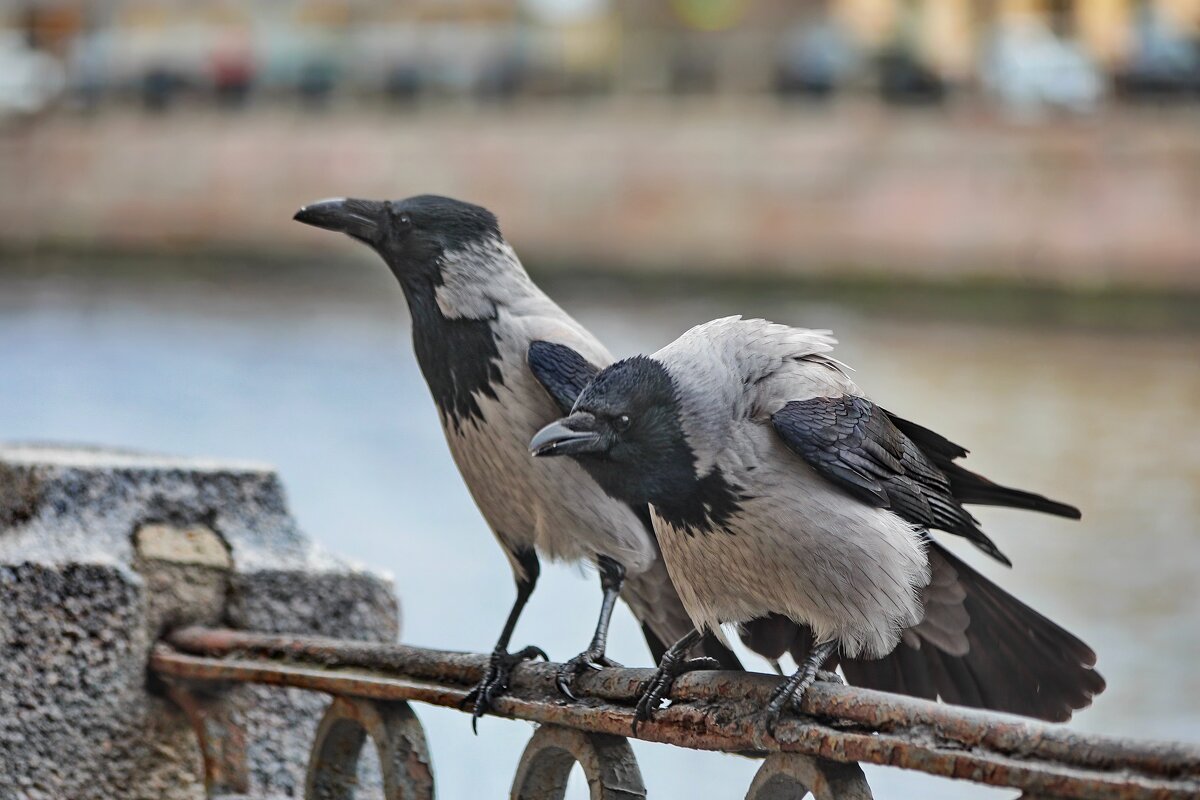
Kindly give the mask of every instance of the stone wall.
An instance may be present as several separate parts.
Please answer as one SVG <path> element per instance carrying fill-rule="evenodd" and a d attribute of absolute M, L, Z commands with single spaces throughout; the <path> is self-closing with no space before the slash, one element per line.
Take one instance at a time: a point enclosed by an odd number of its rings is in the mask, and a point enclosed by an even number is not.
<path fill-rule="evenodd" d="M 875 105 L 840 104 L 814 109 L 787 109 L 765 102 L 636 105 L 615 103 L 466 112 L 445 108 L 398 112 L 343 108 L 325 115 L 266 110 L 226 115 L 187 110 L 161 117 L 112 112 L 91 119 L 62 115 L 0 132 L 0 249 L 50 247 L 128 250 L 246 249 L 267 253 L 347 252 L 345 241 L 290 221 L 298 205 L 326 196 L 401 197 L 426 191 L 456 196 L 492 207 L 524 260 L 544 270 L 561 263 L 630 271 L 717 272 L 723 275 L 877 275 L 935 281 L 975 278 L 1091 288 L 1101 286 L 1200 289 L 1200 110 L 1129 109 L 1015 125 L 966 107 L 900 112 Z"/>
<path fill-rule="evenodd" d="M 0 798 L 7 800 L 191 799 L 204 797 L 203 771 L 197 741 L 185 718 L 146 671 L 148 651 L 163 631 L 185 624 L 206 624 L 272 632 L 311 633 L 389 642 L 398 637 L 398 606 L 388 582 L 324 553 L 296 529 L 277 476 L 265 467 L 164 458 L 99 450 L 0 447 Z M 233 718 L 246 732 L 251 797 L 301 797 L 312 735 L 328 700 L 320 695 L 263 687 L 240 687 L 229 695 Z"/>

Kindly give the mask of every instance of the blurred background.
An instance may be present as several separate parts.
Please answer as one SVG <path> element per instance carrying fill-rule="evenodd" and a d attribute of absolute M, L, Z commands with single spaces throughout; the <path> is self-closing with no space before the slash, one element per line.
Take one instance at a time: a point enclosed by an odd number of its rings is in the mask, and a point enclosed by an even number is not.
<path fill-rule="evenodd" d="M 696 322 L 736 312 L 835 331 L 859 384 L 878 401 L 971 447 L 973 469 L 1081 505 L 1081 524 L 996 510 L 979 514 L 1016 566 L 1010 572 L 963 553 L 996 580 L 1094 645 L 1111 688 L 1070 724 L 1083 730 L 1200 742 L 1200 597 L 1194 589 L 1200 550 L 1200 0 L 466 0 L 238 2 L 0 0 L 0 439 L 99 443 L 175 453 L 265 460 L 279 465 L 301 524 L 328 548 L 395 575 L 409 643 L 480 651 L 491 646 L 513 593 L 508 569 L 454 470 L 412 355 L 401 295 L 380 262 L 357 243 L 290 222 L 296 208 L 319 197 L 446 194 L 490 206 L 536 279 L 619 355 L 655 350 Z M 488 719 L 475 739 L 463 715 L 422 707 L 443 797 L 505 796 L 528 733 L 525 724 Z M 516 635 L 564 659 L 585 645 L 599 597 L 593 580 L 564 567 L 548 569 Z M 758 764 L 741 758 L 636 744 L 649 789 L 659 796 L 742 796 Z M 1006 797 L 1009 793 L 869 768 L 877 797 Z M 610 654 L 631 666 L 649 660 L 631 616 L 619 610 Z"/>

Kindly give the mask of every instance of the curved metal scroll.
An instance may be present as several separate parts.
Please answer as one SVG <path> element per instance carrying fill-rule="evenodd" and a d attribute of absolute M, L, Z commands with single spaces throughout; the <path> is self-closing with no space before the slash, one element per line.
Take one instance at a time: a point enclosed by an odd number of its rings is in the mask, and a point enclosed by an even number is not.
<path fill-rule="evenodd" d="M 646 797 L 645 786 L 634 754 L 626 738 L 606 734 L 590 733 L 554 725 L 543 725 L 536 731 L 522 754 L 511 794 L 512 800 L 563 800 L 572 766 L 578 762 L 583 769 L 588 783 L 591 800 L 632 800 Z"/>
<path fill-rule="evenodd" d="M 838 763 L 794 753 L 776 752 L 767 757 L 755 776 L 746 796 L 747 800 L 794 800 L 810 793 L 817 800 L 872 800 L 872 792 L 861 769 L 856 763 Z"/>
<path fill-rule="evenodd" d="M 319 724 L 309 764 L 305 800 L 354 800 L 358 763 L 367 735 L 375 742 L 382 772 L 385 800 L 432 800 L 434 793 L 433 779 L 424 731 L 418 719 L 406 702 L 377 702 L 340 696 L 335 698 Z"/>

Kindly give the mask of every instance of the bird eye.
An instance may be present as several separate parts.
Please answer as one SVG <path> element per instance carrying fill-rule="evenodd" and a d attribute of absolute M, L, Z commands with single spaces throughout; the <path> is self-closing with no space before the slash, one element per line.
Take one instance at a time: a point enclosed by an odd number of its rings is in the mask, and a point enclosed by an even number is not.
<path fill-rule="evenodd" d="M 406 212 L 399 210 L 393 202 L 389 201 L 385 201 L 384 206 L 394 225 L 401 230 L 405 230 L 411 227 L 412 223 L 410 215 Z"/>
<path fill-rule="evenodd" d="M 623 414 L 613 419 L 613 427 L 619 432 L 624 432 L 630 427 L 631 421 L 630 416 Z"/>

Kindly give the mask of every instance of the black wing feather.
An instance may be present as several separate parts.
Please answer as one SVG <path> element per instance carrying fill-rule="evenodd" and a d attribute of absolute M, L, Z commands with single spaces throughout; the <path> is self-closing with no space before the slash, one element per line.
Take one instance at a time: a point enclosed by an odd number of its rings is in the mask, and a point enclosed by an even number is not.
<path fill-rule="evenodd" d="M 787 447 L 801 457 L 819 473 L 864 502 L 891 509 L 913 524 L 961 535 L 1004 564 L 1011 564 L 956 498 L 949 478 L 925 452 L 893 422 L 889 414 L 865 398 L 852 396 L 791 401 L 772 416 L 773 425 Z M 943 438 L 930 439 L 939 455 L 962 450 Z"/>
<path fill-rule="evenodd" d="M 591 380 L 600 372 L 600 368 L 590 362 L 574 349 L 562 344 L 539 340 L 531 343 L 527 353 L 527 362 L 532 373 L 559 407 L 563 414 L 570 413 L 578 396 Z"/>
<path fill-rule="evenodd" d="M 1078 508 L 1050 499 L 1038 494 L 999 485 L 954 463 L 955 459 L 965 457 L 969 451 L 937 433 L 902 418 L 890 412 L 885 412 L 896 427 L 913 441 L 948 478 L 954 498 L 963 503 L 1009 507 L 1036 511 L 1078 520 L 1082 516 Z"/>

